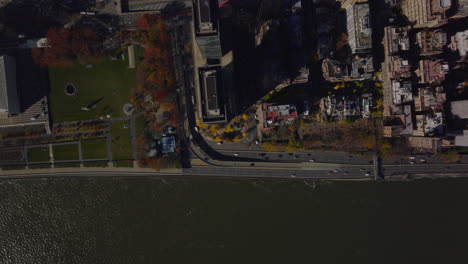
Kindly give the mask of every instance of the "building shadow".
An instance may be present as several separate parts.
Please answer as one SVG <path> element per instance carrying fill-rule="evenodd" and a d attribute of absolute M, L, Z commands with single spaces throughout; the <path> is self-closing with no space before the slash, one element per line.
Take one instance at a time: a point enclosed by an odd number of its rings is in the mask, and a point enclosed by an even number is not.
<path fill-rule="evenodd" d="M 21 105 L 21 110 L 23 111 L 27 109 L 31 106 L 44 98 L 48 94 L 49 90 L 49 86 L 48 73 L 47 69 L 36 64 L 35 64 L 31 55 L 31 50 L 27 49 L 18 50 L 16 57 L 17 77 L 17 85 L 18 93 L 20 97 Z"/>
<path fill-rule="evenodd" d="M 236 81 L 234 77 L 235 70 L 232 62 L 223 66 L 222 69 L 224 95 L 224 100 L 226 104 L 227 118 L 229 121 L 233 117 L 238 115 L 243 112 L 241 106 L 240 108 L 241 102 L 237 89 Z"/>

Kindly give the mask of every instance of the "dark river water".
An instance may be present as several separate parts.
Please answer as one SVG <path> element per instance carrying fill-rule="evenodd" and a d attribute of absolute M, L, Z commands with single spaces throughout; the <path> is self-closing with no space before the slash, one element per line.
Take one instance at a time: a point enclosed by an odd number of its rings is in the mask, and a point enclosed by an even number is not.
<path fill-rule="evenodd" d="M 314 185 L 313 181 L 259 180 L 227 180 L 203 178 L 66 178 L 0 181 L 0 263 L 387 263 L 468 263 L 468 180 L 447 180 L 392 183 L 362 182 L 321 182 Z"/>

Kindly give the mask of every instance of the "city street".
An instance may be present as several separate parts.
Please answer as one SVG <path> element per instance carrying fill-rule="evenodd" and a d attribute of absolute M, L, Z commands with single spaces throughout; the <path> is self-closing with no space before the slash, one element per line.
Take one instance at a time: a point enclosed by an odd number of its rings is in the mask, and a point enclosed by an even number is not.
<path fill-rule="evenodd" d="M 249 178 L 305 178 L 328 179 L 334 179 L 338 178 L 343 179 L 373 179 L 372 168 L 366 165 L 365 169 L 358 167 L 341 167 L 341 169 L 333 170 L 329 170 L 309 168 L 310 169 L 302 168 L 264 168 L 244 167 L 240 168 L 206 167 L 195 167 L 188 169 L 183 169 L 183 174 L 198 176 L 234 177 Z M 369 172 L 369 176 L 365 175 Z"/>
<path fill-rule="evenodd" d="M 176 31 L 174 43 L 175 47 L 174 60 L 180 88 L 179 109 L 181 115 L 180 119 L 183 126 L 181 130 L 181 142 L 193 158 L 197 158 L 206 162 L 206 167 L 183 168 L 183 174 L 196 175 L 232 177 L 283 177 L 338 178 L 374 178 L 373 157 L 371 153 L 362 155 L 358 153 L 352 154 L 333 152 L 298 152 L 294 153 L 278 152 L 267 152 L 250 142 L 237 143 L 232 145 L 228 143 L 222 144 L 206 140 L 199 132 L 195 130 L 196 124 L 195 112 L 197 111 L 194 102 L 193 77 L 194 71 L 192 61 L 188 55 L 181 52 L 187 40 L 194 41 L 192 28 L 179 26 Z M 441 159 L 433 155 L 417 155 L 413 161 L 407 157 L 401 158 L 392 158 L 381 161 L 381 172 L 384 177 L 398 174 L 417 173 L 439 173 L 446 172 L 461 173 L 468 170 L 468 158 L 463 157 L 460 164 L 443 164 Z M 277 163 L 290 164 L 295 164 L 296 168 L 277 168 Z M 341 164 L 337 167 L 323 168 L 318 163 Z M 301 163 L 309 163 L 308 168 L 302 168 Z M 179 37 L 185 34 L 192 37 L 184 38 Z M 261 161 L 262 167 L 257 166 Z M 411 160 L 416 164 L 410 164 Z M 245 163 L 251 164 L 246 167 Z"/>
<path fill-rule="evenodd" d="M 372 156 L 370 155 L 367 157 L 359 155 L 353 155 L 344 153 L 326 152 L 297 152 L 293 153 L 281 152 L 267 152 L 263 150 L 250 150 L 246 151 L 238 150 L 227 150 L 217 149 L 216 152 L 222 154 L 227 158 L 243 158 L 255 160 L 260 160 L 264 162 L 311 162 L 348 164 L 359 164 L 368 165 L 372 163 Z M 208 154 L 211 154 L 215 152 L 213 149 L 208 151 L 204 151 Z"/>

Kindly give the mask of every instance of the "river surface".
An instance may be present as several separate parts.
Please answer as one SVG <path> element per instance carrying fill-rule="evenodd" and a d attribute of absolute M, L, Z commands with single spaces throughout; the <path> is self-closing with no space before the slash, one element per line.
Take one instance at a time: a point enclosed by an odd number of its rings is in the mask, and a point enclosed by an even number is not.
<path fill-rule="evenodd" d="M 235 180 L 200 178 L 68 178 L 13 180 L 0 180 L 0 263 L 468 263 L 468 180 L 439 180 L 390 183 L 364 182 L 322 182 L 282 180 Z"/>

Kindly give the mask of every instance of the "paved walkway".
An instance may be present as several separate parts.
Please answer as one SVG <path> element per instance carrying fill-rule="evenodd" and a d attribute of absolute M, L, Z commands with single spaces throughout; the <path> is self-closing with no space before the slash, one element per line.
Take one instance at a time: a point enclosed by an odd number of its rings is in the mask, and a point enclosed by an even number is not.
<path fill-rule="evenodd" d="M 50 158 L 51 168 L 54 168 L 54 156 L 52 144 L 48 144 L 49 148 L 49 154 Z"/>
<path fill-rule="evenodd" d="M 83 160 L 82 151 L 82 147 L 81 140 L 79 140 L 78 143 L 78 156 L 81 163 Z"/>
<path fill-rule="evenodd" d="M 163 169 L 162 168 L 160 172 L 156 172 L 152 169 L 146 168 L 138 168 L 116 167 L 112 168 L 100 167 L 76 167 L 74 168 L 61 168 L 39 169 L 10 170 L 5 170 L 0 172 L 0 178 L 12 178 L 45 176 L 48 177 L 60 177 L 68 175 L 73 176 L 78 175 L 82 175 L 87 177 L 96 176 L 103 174 L 113 177 L 123 174 L 130 176 L 140 174 L 150 176 L 154 176 L 166 174 L 167 175 L 178 175 L 182 174 L 182 169 Z"/>
<path fill-rule="evenodd" d="M 110 128 L 110 123 L 109 121 L 108 127 L 106 133 L 107 131 L 106 140 L 106 147 L 107 157 L 110 163 L 111 162 L 113 161 L 112 150 L 112 140 Z"/>
<path fill-rule="evenodd" d="M 135 119 L 138 117 L 144 114 L 144 112 L 138 112 L 140 113 L 133 114 L 130 119 L 129 125 L 130 129 L 130 134 L 132 147 L 132 151 L 133 159 L 136 160 L 137 160 L 137 151 L 136 140 L 136 136 Z"/>

